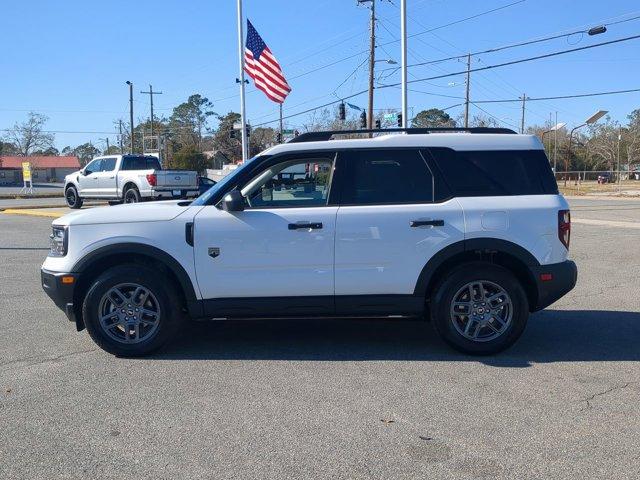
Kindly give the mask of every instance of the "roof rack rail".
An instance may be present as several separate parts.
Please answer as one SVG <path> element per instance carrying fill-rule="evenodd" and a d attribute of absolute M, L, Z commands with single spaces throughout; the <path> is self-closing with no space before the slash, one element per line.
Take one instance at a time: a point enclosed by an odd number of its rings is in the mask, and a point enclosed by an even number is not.
<path fill-rule="evenodd" d="M 298 143 L 316 141 L 329 141 L 334 135 L 357 134 L 390 133 L 400 132 L 408 134 L 421 134 L 458 132 L 462 133 L 483 134 L 517 134 L 513 130 L 506 128 L 478 127 L 465 128 L 449 127 L 436 127 L 432 128 L 399 128 L 377 129 L 339 130 L 328 131 L 306 132 L 288 141 L 287 143 Z"/>

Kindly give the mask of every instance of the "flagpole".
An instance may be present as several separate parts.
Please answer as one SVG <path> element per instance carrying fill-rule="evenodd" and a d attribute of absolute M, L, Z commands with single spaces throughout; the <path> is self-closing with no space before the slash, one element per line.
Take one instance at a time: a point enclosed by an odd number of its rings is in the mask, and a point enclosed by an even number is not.
<path fill-rule="evenodd" d="M 237 0 L 237 13 L 238 35 L 239 72 L 241 112 L 241 121 L 242 127 L 241 131 L 242 155 L 242 163 L 246 162 L 247 158 L 247 138 L 245 100 L 245 85 L 244 62 L 243 26 L 242 5 L 242 0 Z"/>
<path fill-rule="evenodd" d="M 283 137 L 283 103 L 279 103 L 279 129 L 281 141 L 282 141 Z"/>
<path fill-rule="evenodd" d="M 407 43 L 406 14 L 406 4 L 407 0 L 401 0 L 401 92 L 402 100 L 401 98 L 402 108 L 402 128 L 407 128 L 408 122 L 407 82 Z"/>

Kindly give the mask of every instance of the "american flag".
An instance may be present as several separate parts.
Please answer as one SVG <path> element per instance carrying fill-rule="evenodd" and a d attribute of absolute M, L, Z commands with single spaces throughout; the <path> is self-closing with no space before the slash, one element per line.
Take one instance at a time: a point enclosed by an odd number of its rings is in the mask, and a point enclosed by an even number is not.
<path fill-rule="evenodd" d="M 291 89 L 286 80 L 280 66 L 272 53 L 263 40 L 259 35 L 249 20 L 247 20 L 247 35 L 245 47 L 245 63 L 244 70 L 254 81 L 256 87 L 265 93 L 268 98 L 277 103 L 283 103 Z"/>

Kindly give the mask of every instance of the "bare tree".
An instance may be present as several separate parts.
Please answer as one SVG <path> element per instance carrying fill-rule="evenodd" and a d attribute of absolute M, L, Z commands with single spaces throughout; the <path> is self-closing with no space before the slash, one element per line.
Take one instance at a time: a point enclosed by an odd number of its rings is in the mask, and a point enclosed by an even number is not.
<path fill-rule="evenodd" d="M 606 121 L 601 123 L 590 126 L 589 150 L 591 154 L 589 160 L 591 168 L 595 170 L 602 167 L 612 170 L 616 162 L 618 153 L 620 128 L 619 124 L 607 116 Z"/>
<path fill-rule="evenodd" d="M 47 116 L 38 113 L 30 112 L 26 121 L 22 123 L 16 123 L 13 128 L 8 131 L 6 135 L 7 140 L 13 144 L 18 154 L 22 156 L 28 156 L 36 151 L 44 151 L 53 147 L 54 135 L 44 131 L 43 128 L 48 120 Z"/>

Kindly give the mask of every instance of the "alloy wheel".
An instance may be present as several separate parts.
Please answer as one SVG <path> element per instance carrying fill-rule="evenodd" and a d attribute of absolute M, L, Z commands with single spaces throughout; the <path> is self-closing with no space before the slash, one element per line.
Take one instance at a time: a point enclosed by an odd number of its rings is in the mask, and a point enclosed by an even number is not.
<path fill-rule="evenodd" d="M 127 283 L 117 285 L 109 289 L 101 298 L 98 310 L 99 323 L 103 331 L 110 337 L 118 342 L 128 344 L 138 343 L 150 339 L 157 331 L 161 317 L 161 311 L 159 303 L 154 294 L 147 288 L 135 283 Z"/>
<path fill-rule="evenodd" d="M 451 321 L 458 333 L 467 339 L 476 342 L 487 342 L 495 339 L 502 335 L 510 326 L 513 316 L 513 303 L 508 293 L 498 284 L 484 280 L 478 280 L 466 284 L 454 295 L 450 310 Z"/>

